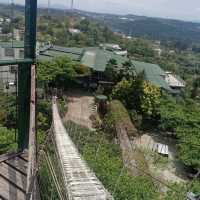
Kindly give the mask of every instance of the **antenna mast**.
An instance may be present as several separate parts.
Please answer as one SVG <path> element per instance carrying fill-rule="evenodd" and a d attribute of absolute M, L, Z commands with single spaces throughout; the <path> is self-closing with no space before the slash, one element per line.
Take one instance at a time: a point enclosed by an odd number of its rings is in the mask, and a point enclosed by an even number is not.
<path fill-rule="evenodd" d="M 74 0 L 71 0 L 71 10 L 73 13 L 74 7 Z"/>
<path fill-rule="evenodd" d="M 50 0 L 48 0 L 48 17 L 50 14 Z"/>

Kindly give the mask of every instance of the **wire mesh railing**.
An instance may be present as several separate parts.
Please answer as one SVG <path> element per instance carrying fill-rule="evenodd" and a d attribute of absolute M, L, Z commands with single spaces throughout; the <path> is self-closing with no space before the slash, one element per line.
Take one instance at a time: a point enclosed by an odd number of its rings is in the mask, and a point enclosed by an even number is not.
<path fill-rule="evenodd" d="M 6 153 L 10 151 L 15 151 L 17 147 L 17 95 L 17 66 L 1 66 L 0 69 L 0 108 L 1 106 L 0 113 L 0 152 L 1 154 Z"/>
<path fill-rule="evenodd" d="M 53 132 L 53 128 L 51 128 L 51 129 L 45 143 L 42 148 L 39 152 L 38 161 L 39 168 L 38 169 L 38 185 L 40 193 L 40 196 L 41 200 L 52 200 L 57 199 L 66 200 L 67 198 L 67 194 L 66 187 L 64 183 L 63 175 L 63 171 L 61 166 L 57 148 L 55 142 L 54 134 Z"/>

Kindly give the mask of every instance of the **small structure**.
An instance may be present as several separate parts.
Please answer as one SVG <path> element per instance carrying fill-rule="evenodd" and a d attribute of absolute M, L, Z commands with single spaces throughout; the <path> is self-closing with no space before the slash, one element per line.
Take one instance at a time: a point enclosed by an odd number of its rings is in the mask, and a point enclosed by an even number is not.
<path fill-rule="evenodd" d="M 69 28 L 69 32 L 72 34 L 80 34 L 81 32 L 79 29 Z"/>
<path fill-rule="evenodd" d="M 161 56 L 162 52 L 162 49 L 160 48 L 155 48 L 154 51 L 158 54 L 156 55 Z"/>
<path fill-rule="evenodd" d="M 127 50 L 123 51 L 115 51 L 114 53 L 117 55 L 123 56 L 127 56 L 128 54 Z"/>
<path fill-rule="evenodd" d="M 121 47 L 117 44 L 112 44 L 106 43 L 104 44 L 100 44 L 100 47 L 104 49 L 104 50 L 115 51 L 120 51 L 121 49 Z"/>
<path fill-rule="evenodd" d="M 104 95 L 96 95 L 95 100 L 98 106 L 97 108 L 99 113 L 103 114 L 104 116 L 106 114 L 107 110 L 107 100 L 108 98 Z"/>
<path fill-rule="evenodd" d="M 174 54 L 175 52 L 175 50 L 169 50 L 169 54 Z"/>
<path fill-rule="evenodd" d="M 185 88 L 185 82 L 179 77 L 171 72 L 165 72 L 165 80 L 172 89 L 180 89 Z"/>
<path fill-rule="evenodd" d="M 11 20 L 10 18 L 6 18 L 5 20 L 8 24 L 9 22 L 10 24 Z"/>
<path fill-rule="evenodd" d="M 168 149 L 168 145 L 163 144 L 159 143 L 155 143 L 152 150 L 157 152 L 162 155 L 167 156 L 168 156 L 169 152 Z"/>
<path fill-rule="evenodd" d="M 128 36 L 125 38 L 129 39 L 132 39 L 132 36 Z"/>

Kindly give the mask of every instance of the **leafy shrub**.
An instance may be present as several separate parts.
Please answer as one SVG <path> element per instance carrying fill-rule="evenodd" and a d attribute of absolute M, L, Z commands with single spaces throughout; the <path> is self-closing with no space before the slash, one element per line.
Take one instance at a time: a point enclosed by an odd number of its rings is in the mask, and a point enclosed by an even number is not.
<path fill-rule="evenodd" d="M 160 102 L 161 93 L 159 88 L 146 81 L 144 81 L 142 77 L 141 78 L 140 76 L 135 79 L 131 80 L 128 80 L 124 79 L 117 84 L 113 90 L 112 94 L 112 98 L 121 100 L 129 109 L 133 109 L 142 114 L 143 116 L 148 117 L 156 117 L 158 114 L 158 109 Z"/>
<path fill-rule="evenodd" d="M 7 153 L 9 151 L 15 151 L 17 147 L 17 145 L 15 139 L 15 131 L 11 129 L 10 130 L 5 127 L 2 127 L 0 124 L 0 154 Z"/>

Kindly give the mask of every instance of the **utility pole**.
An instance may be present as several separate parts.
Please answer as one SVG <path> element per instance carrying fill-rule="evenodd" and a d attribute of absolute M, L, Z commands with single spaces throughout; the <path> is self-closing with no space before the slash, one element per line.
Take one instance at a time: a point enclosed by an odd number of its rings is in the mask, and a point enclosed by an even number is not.
<path fill-rule="evenodd" d="M 36 32 L 37 4 L 37 0 L 26 0 L 25 3 L 25 26 L 24 47 L 24 58 L 32 60 L 31 63 L 23 63 L 18 65 L 18 119 L 18 148 L 19 150 L 23 150 L 28 147 L 29 133 L 30 110 L 30 106 L 31 76 L 31 66 L 35 63 L 36 53 Z"/>
<path fill-rule="evenodd" d="M 50 7 L 51 5 L 50 0 L 48 0 L 48 16 L 50 16 Z"/>
<path fill-rule="evenodd" d="M 74 8 L 74 0 L 71 0 L 71 12 L 73 12 Z"/>

